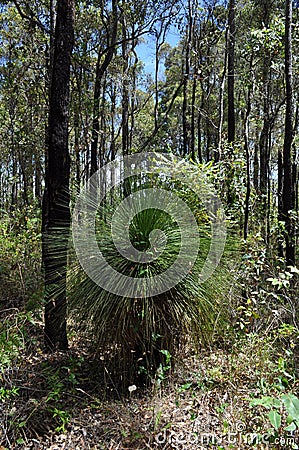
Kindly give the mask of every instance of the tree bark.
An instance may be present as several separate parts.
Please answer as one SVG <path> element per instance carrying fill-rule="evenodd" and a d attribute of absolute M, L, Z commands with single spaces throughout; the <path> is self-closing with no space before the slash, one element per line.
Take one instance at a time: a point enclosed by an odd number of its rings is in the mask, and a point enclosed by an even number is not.
<path fill-rule="evenodd" d="M 282 195 L 282 216 L 285 223 L 285 227 L 286 261 L 288 265 L 295 265 L 295 235 L 294 222 L 291 213 L 295 205 L 295 197 L 293 181 L 293 169 L 292 146 L 294 134 L 293 123 L 294 118 L 293 105 L 292 69 L 292 0 L 286 0 L 285 7 L 286 7 L 285 28 L 285 67 L 286 89 L 286 102 L 285 125 L 285 129 L 283 151 L 283 165 L 284 171 Z"/>
<path fill-rule="evenodd" d="M 43 200 L 43 210 L 42 225 L 43 239 L 42 243 L 45 284 L 45 342 L 47 349 L 51 350 L 57 348 L 65 350 L 68 346 L 66 327 L 66 268 L 70 218 L 69 199 L 70 159 L 68 147 L 68 121 L 70 76 L 71 56 L 74 38 L 74 0 L 57 0 L 57 8 L 52 71 L 50 79 L 50 90 L 46 152 L 47 167 L 45 175 L 45 188 Z"/>

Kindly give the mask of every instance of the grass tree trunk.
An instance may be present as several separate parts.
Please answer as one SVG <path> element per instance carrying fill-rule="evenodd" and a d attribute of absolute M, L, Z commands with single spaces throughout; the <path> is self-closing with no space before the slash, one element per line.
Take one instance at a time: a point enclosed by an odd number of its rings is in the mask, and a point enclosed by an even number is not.
<path fill-rule="evenodd" d="M 68 344 L 66 330 L 66 278 L 67 248 L 70 219 L 69 196 L 70 160 L 68 145 L 68 122 L 71 55 L 74 41 L 74 0 L 58 0 L 56 21 L 52 70 L 50 82 L 50 90 L 48 124 L 46 148 L 46 155 L 47 165 L 45 177 L 45 189 L 43 201 L 43 216 L 42 220 L 43 240 L 43 261 L 45 281 L 45 344 L 48 349 L 67 349 Z"/>

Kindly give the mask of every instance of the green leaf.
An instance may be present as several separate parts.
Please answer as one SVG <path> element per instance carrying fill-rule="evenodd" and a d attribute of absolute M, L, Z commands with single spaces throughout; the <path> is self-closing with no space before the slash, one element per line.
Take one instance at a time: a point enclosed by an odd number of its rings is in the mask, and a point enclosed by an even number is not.
<path fill-rule="evenodd" d="M 281 415 L 274 410 L 273 410 L 269 412 L 268 417 L 272 426 L 273 426 L 276 431 L 278 431 L 281 425 Z"/>
<path fill-rule="evenodd" d="M 296 428 L 297 428 L 295 423 L 293 421 L 292 423 L 284 428 L 285 431 L 292 432 L 296 430 Z"/>
<path fill-rule="evenodd" d="M 277 398 L 268 396 L 265 396 L 259 399 L 254 399 L 250 402 L 250 406 L 262 406 L 268 409 L 274 408 L 272 407 L 279 408 L 280 406 L 280 402 Z"/>
<path fill-rule="evenodd" d="M 185 391 L 189 389 L 190 389 L 190 388 L 192 385 L 192 383 L 187 383 L 183 385 L 179 388 L 180 393 L 181 391 Z"/>
<path fill-rule="evenodd" d="M 289 393 L 282 396 L 282 400 L 289 415 L 295 420 L 299 423 L 299 399 L 293 394 Z"/>
<path fill-rule="evenodd" d="M 27 425 L 25 424 L 27 423 L 26 420 L 24 421 L 19 422 L 18 427 L 21 428 Z"/>

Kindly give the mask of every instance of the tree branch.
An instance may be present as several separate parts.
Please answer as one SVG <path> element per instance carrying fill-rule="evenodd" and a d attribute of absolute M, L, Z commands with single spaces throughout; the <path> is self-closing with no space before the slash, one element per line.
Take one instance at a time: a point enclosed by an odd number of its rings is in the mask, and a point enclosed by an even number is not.
<path fill-rule="evenodd" d="M 49 30 L 44 26 L 40 20 L 34 17 L 34 14 L 27 4 L 26 5 L 30 12 L 30 16 L 24 13 L 21 8 L 17 0 L 13 0 L 13 4 L 14 4 L 18 12 L 22 19 L 28 20 L 32 25 L 36 25 L 37 26 L 43 31 L 47 33 L 49 33 Z"/>

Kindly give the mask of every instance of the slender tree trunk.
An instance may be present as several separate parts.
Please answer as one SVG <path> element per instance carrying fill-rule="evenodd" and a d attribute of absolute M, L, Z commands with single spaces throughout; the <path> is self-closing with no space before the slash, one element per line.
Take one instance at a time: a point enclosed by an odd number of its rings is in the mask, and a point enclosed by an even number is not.
<path fill-rule="evenodd" d="M 80 152 L 81 148 L 80 139 L 80 133 L 83 126 L 84 126 L 81 119 L 82 103 L 82 96 L 83 74 L 83 67 L 74 67 L 74 71 L 76 79 L 76 84 L 77 92 L 75 105 L 74 110 L 74 139 L 75 161 L 75 180 L 77 193 L 81 192 L 80 191 L 81 171 L 81 161 Z M 86 52 L 86 48 L 84 48 L 84 53 Z"/>
<path fill-rule="evenodd" d="M 125 17 L 123 15 L 122 22 L 122 40 L 123 38 L 122 49 L 123 76 L 122 87 L 122 152 L 123 156 L 128 155 L 129 151 L 129 82 L 128 78 L 129 76 L 128 72 L 129 68 L 128 53 L 128 45 L 126 41 L 127 38 L 126 21 Z"/>
<path fill-rule="evenodd" d="M 270 74 L 271 68 L 271 56 L 269 52 L 269 48 L 265 44 L 264 48 L 264 52 L 262 72 L 262 81 L 263 103 L 262 109 L 263 119 L 263 124 L 259 139 L 259 191 L 261 203 L 260 213 L 262 218 L 266 217 L 266 212 L 268 208 L 267 200 L 269 171 L 270 146 L 270 142 L 269 138 L 271 127 L 272 118 L 270 116 L 270 84 L 271 78 Z M 271 7 L 268 1 L 263 0 L 259 5 L 259 8 L 262 8 L 261 25 L 268 29 L 270 25 L 271 15 Z"/>
<path fill-rule="evenodd" d="M 105 112 L 106 110 L 106 98 L 105 96 L 106 92 L 107 78 L 107 74 L 106 72 L 103 76 L 102 87 L 101 99 L 100 110 L 100 126 L 101 132 L 99 138 L 99 165 L 101 168 L 105 164 L 106 150 L 106 140 L 107 142 L 106 136 L 107 120 Z"/>
<path fill-rule="evenodd" d="M 42 171 L 41 166 L 40 157 L 37 153 L 35 156 L 35 174 L 34 172 L 35 180 L 35 199 L 36 199 L 39 206 L 40 208 L 41 204 L 41 200 L 42 194 L 41 195 L 42 189 L 41 190 L 42 182 Z"/>
<path fill-rule="evenodd" d="M 10 210 L 13 212 L 17 205 L 18 190 L 17 175 L 17 160 L 15 152 L 14 144 L 13 142 L 11 156 L 12 154 L 12 177 L 13 179 L 11 193 L 11 199 Z"/>
<path fill-rule="evenodd" d="M 126 157 L 129 153 L 129 61 L 127 37 L 127 23 L 126 18 L 123 11 L 122 22 L 122 72 L 123 76 L 122 87 L 122 102 L 121 106 L 122 118 L 122 124 L 121 128 L 122 132 L 122 155 Z M 131 181 L 129 177 L 125 177 L 129 169 L 125 159 L 124 164 L 124 168 L 123 168 L 125 176 L 123 187 L 123 191 L 124 197 L 128 197 L 131 193 Z"/>
<path fill-rule="evenodd" d="M 77 191 L 79 194 L 80 188 L 80 145 L 79 132 L 80 134 L 79 125 L 79 105 L 77 105 L 76 108 L 74 115 L 74 132 L 75 138 L 74 142 L 75 156 L 75 163 L 76 167 L 75 174 L 75 178 Z"/>
<path fill-rule="evenodd" d="M 263 196 L 263 203 L 266 204 L 265 198 L 267 194 L 268 178 L 269 162 L 270 154 L 269 137 L 271 125 L 269 115 L 269 107 L 268 96 L 266 93 L 267 97 L 265 101 L 264 110 L 264 122 L 259 141 L 260 161 L 260 181 L 259 183 L 261 195 Z"/>
<path fill-rule="evenodd" d="M 189 62 L 190 54 L 190 47 L 189 36 L 188 38 L 185 60 L 183 63 L 183 92 L 182 115 L 183 137 L 183 149 L 182 153 L 185 157 L 189 151 L 189 136 L 188 113 L 188 89 L 190 69 L 190 60 Z M 190 30 L 187 35 L 190 36 Z M 189 26 L 190 28 L 190 23 Z"/>
<path fill-rule="evenodd" d="M 183 68 L 182 66 L 183 74 L 183 93 L 182 114 L 183 136 L 183 155 L 186 156 L 189 152 L 190 143 L 189 134 L 190 126 L 188 120 L 188 89 L 190 73 L 190 54 L 192 38 L 193 23 L 192 4 L 191 0 L 188 0 L 188 10 L 187 35 L 187 39 L 185 53 L 185 58 L 183 61 Z"/>
<path fill-rule="evenodd" d="M 116 104 L 116 88 L 114 83 L 111 88 L 111 135 L 110 156 L 110 160 L 113 161 L 115 160 L 116 152 L 116 144 L 115 139 L 116 141 L 115 124 Z"/>
<path fill-rule="evenodd" d="M 51 76 L 47 140 L 46 144 L 47 168 L 45 176 L 45 190 L 43 200 L 43 215 L 42 222 L 43 240 L 42 245 L 45 282 L 45 344 L 48 349 L 60 348 L 67 349 L 68 345 L 66 330 L 66 278 L 67 252 L 70 220 L 69 195 L 70 159 L 68 147 L 68 120 L 70 73 L 71 58 L 74 36 L 74 0 L 58 0 L 53 57 L 52 72 Z"/>
<path fill-rule="evenodd" d="M 132 148 L 135 129 L 135 113 L 137 93 L 137 75 L 136 71 L 138 64 L 139 59 L 137 54 L 135 50 L 136 44 L 137 46 L 137 41 L 135 37 L 135 28 L 133 24 L 132 31 L 132 38 L 131 55 L 134 55 L 134 60 L 131 67 L 131 95 L 130 107 L 129 116 L 129 139 L 128 137 L 129 144 L 129 148 Z"/>
<path fill-rule="evenodd" d="M 229 0 L 228 23 L 228 51 L 227 49 L 228 57 L 228 143 L 234 142 L 235 138 L 235 102 L 234 98 L 235 72 L 235 0 Z"/>
<path fill-rule="evenodd" d="M 256 193 L 260 192 L 259 191 L 259 151 L 258 140 L 258 136 L 256 135 L 255 141 L 254 152 L 253 171 L 253 182 Z"/>
<path fill-rule="evenodd" d="M 165 42 L 166 33 L 168 29 L 168 25 L 167 23 L 165 27 L 163 23 L 161 23 L 159 30 L 156 31 L 155 52 L 155 92 L 154 115 L 154 123 L 155 129 L 157 129 L 159 124 L 159 84 L 158 80 L 159 70 L 160 58 L 160 54 L 159 54 L 162 47 Z"/>
<path fill-rule="evenodd" d="M 190 152 L 192 160 L 195 161 L 195 111 L 196 105 L 195 107 L 196 99 L 196 91 L 197 85 L 196 70 L 194 70 L 193 77 L 192 87 L 191 108 L 191 119 L 190 140 Z"/>
<path fill-rule="evenodd" d="M 200 109 L 199 111 L 197 121 L 197 127 L 198 143 L 197 147 L 198 159 L 201 164 L 203 163 L 202 150 L 202 115 Z"/>
<path fill-rule="evenodd" d="M 249 211 L 250 207 L 251 182 L 251 164 L 249 146 L 249 120 L 251 109 L 251 98 L 253 87 L 253 82 L 248 87 L 247 103 L 247 107 L 244 122 L 244 145 L 246 156 L 246 192 L 245 201 L 244 224 L 244 240 L 246 240 L 248 236 Z M 252 72 L 253 58 L 252 54 L 250 62 L 250 72 Z"/>
<path fill-rule="evenodd" d="M 112 59 L 115 52 L 115 45 L 117 37 L 117 27 L 118 23 L 117 6 L 117 0 L 112 0 L 112 9 L 110 22 L 111 24 L 111 36 L 108 37 L 108 41 L 107 44 L 108 48 L 102 63 L 102 51 L 99 49 L 97 61 L 94 90 L 93 109 L 92 132 L 91 146 L 90 155 L 91 159 L 90 166 L 90 175 L 93 175 L 98 169 L 98 145 L 100 126 L 99 119 L 100 102 L 102 83 L 102 79 Z"/>
<path fill-rule="evenodd" d="M 218 148 L 216 153 L 215 151 L 215 162 L 219 161 L 221 153 L 222 147 L 222 142 L 223 138 L 222 135 L 223 131 L 224 111 L 224 97 L 225 81 L 227 69 L 227 51 L 228 43 L 227 45 L 228 39 L 228 30 L 227 28 L 226 35 L 226 43 L 224 57 L 224 65 L 222 74 L 221 79 L 220 87 L 219 104 L 219 113 L 218 134 Z"/>

